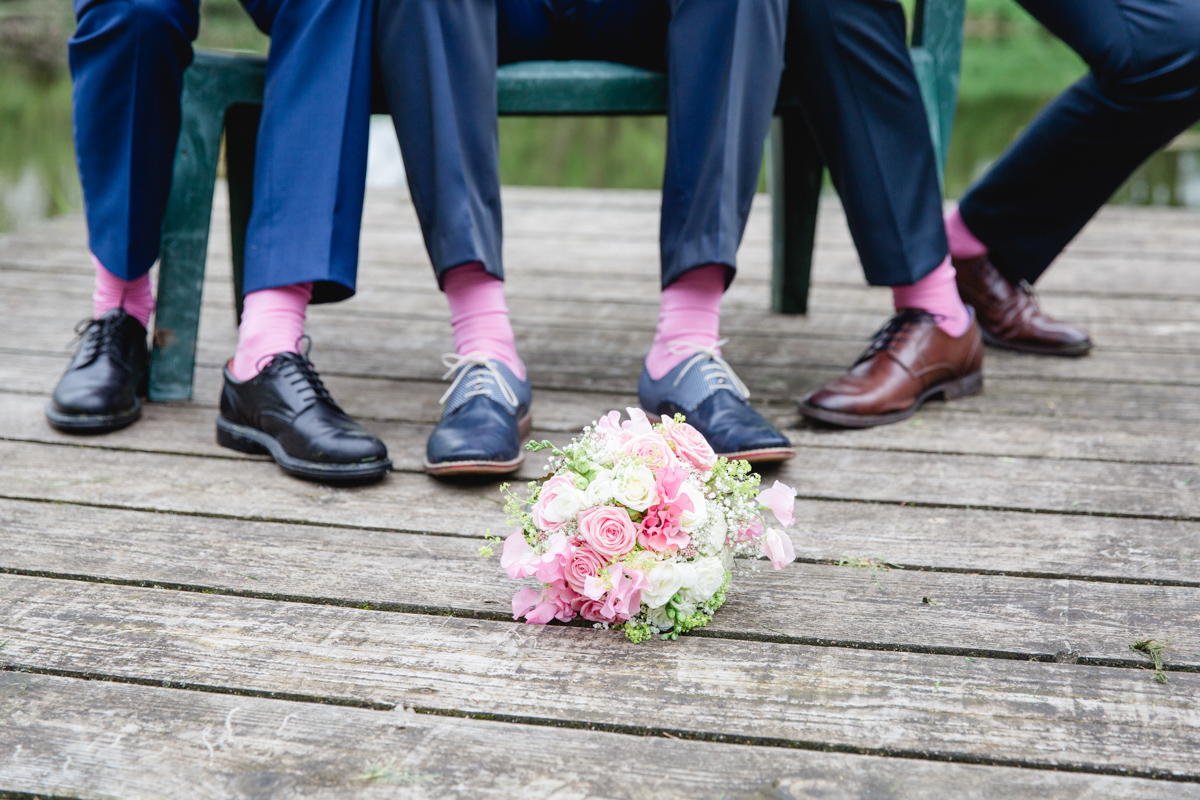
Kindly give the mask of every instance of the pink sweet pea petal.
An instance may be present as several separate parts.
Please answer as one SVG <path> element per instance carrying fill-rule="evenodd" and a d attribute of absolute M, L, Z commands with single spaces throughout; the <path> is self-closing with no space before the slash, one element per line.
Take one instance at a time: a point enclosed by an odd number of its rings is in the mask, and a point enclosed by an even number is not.
<path fill-rule="evenodd" d="M 795 554 L 793 544 L 789 536 L 785 533 L 776 529 L 768 529 L 763 540 L 763 552 L 770 560 L 776 570 L 780 570 L 795 560 Z"/>
<path fill-rule="evenodd" d="M 528 577 L 533 574 L 537 557 L 520 532 L 515 532 L 506 538 L 501 557 L 501 565 L 510 578 L 516 580 Z"/>
<path fill-rule="evenodd" d="M 772 487 L 761 491 L 757 499 L 764 507 L 769 508 L 782 525 L 786 527 L 794 524 L 794 509 L 796 490 L 776 480 Z"/>
<path fill-rule="evenodd" d="M 515 621 L 523 616 L 541 600 L 541 593 L 535 589 L 526 587 L 519 590 L 512 598 L 513 617 Z"/>
<path fill-rule="evenodd" d="M 572 556 L 572 549 L 564 534 L 558 533 L 553 535 L 547 543 L 547 550 L 540 556 L 536 556 L 531 573 L 535 579 L 544 584 L 562 583 L 564 567 L 570 563 Z"/>
<path fill-rule="evenodd" d="M 526 616 L 526 622 L 529 624 L 546 624 L 554 619 L 557 609 L 555 604 L 551 602 L 541 602 L 531 611 Z"/>
<path fill-rule="evenodd" d="M 630 418 L 622 427 L 628 433 L 636 436 L 651 433 L 653 432 L 653 427 L 644 411 L 639 408 L 628 407 L 626 410 Z"/>
<path fill-rule="evenodd" d="M 604 436 L 615 436 L 620 437 L 622 433 L 620 419 L 621 416 L 619 411 L 611 410 L 599 420 L 596 427 L 597 432 Z"/>
<path fill-rule="evenodd" d="M 596 576 L 588 576 L 585 581 L 583 595 L 593 600 L 600 600 L 608 590 L 606 587 L 599 583 Z"/>

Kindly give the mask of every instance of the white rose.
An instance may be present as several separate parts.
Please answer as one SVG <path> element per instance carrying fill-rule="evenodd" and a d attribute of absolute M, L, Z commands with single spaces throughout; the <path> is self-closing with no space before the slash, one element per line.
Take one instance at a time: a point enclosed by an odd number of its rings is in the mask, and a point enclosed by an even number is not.
<path fill-rule="evenodd" d="M 585 491 L 587 507 L 591 507 L 608 504 L 613 499 L 614 485 L 614 474 L 612 470 L 600 470 L 589 484 Z"/>
<path fill-rule="evenodd" d="M 734 553 L 732 548 L 723 548 L 720 552 L 718 556 L 725 570 L 732 570 L 734 562 Z"/>
<path fill-rule="evenodd" d="M 649 468 L 639 465 L 630 465 L 622 469 L 615 477 L 613 483 L 613 500 L 633 510 L 644 511 L 658 501 L 654 474 Z"/>
<path fill-rule="evenodd" d="M 682 599 L 699 604 L 708 601 L 716 592 L 724 581 L 726 569 L 718 557 L 707 557 L 695 560 L 691 563 L 696 575 L 696 581 L 693 587 L 685 592 Z"/>
<path fill-rule="evenodd" d="M 661 562 L 651 569 L 648 575 L 651 585 L 651 590 L 642 592 L 641 599 L 648 609 L 654 609 L 662 607 L 681 589 L 691 588 L 695 584 L 696 574 L 692 566 L 685 562 Z"/>
<path fill-rule="evenodd" d="M 665 606 L 646 611 L 646 621 L 651 625 L 657 628 L 661 631 L 669 631 L 674 625 L 673 620 L 667 615 Z"/>
<path fill-rule="evenodd" d="M 694 487 L 689 481 L 682 486 L 682 494 L 686 495 L 692 502 L 693 510 L 682 512 L 680 520 L 682 530 L 690 534 L 707 519 L 707 502 L 701 489 Z"/>
<path fill-rule="evenodd" d="M 696 603 L 684 600 L 679 604 L 676 607 L 679 619 L 686 619 L 695 613 L 697 607 Z"/>
<path fill-rule="evenodd" d="M 572 487 L 563 487 L 558 490 L 558 494 L 548 503 L 543 507 L 542 516 L 545 521 L 554 524 L 564 523 L 575 518 L 581 510 L 587 507 L 587 501 L 584 493 Z"/>

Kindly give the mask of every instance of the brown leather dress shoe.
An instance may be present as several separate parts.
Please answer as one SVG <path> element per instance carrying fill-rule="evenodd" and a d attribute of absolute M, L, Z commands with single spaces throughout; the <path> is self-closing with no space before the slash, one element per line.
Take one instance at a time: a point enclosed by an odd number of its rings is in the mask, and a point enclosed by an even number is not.
<path fill-rule="evenodd" d="M 979 326 L 974 318 L 966 332 L 957 338 L 949 336 L 938 327 L 935 318 L 926 311 L 902 310 L 875 335 L 871 344 L 847 373 L 804 398 L 799 405 L 799 412 L 805 416 L 842 427 L 863 428 L 897 422 L 911 417 L 927 399 L 940 394 L 947 400 L 979 393 L 983 385 L 982 365 L 983 348 Z"/>
<path fill-rule="evenodd" d="M 1085 355 L 1091 350 L 1092 344 L 1087 332 L 1078 327 L 1054 320 L 1040 309 L 1029 285 L 1023 281 L 1015 286 L 993 265 L 987 256 L 978 258 L 953 260 L 958 288 L 963 301 L 976 309 L 985 342 L 994 346 L 1022 352 L 1073 357 Z"/>

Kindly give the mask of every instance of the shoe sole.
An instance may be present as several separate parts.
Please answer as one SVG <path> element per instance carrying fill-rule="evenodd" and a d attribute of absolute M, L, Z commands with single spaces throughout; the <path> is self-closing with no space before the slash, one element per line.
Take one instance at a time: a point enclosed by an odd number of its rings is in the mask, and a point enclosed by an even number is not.
<path fill-rule="evenodd" d="M 716 455 L 732 460 L 745 460 L 752 464 L 765 463 L 775 463 L 793 459 L 796 455 L 796 449 L 789 447 L 774 447 L 728 453 L 720 453 Z"/>
<path fill-rule="evenodd" d="M 444 477 L 466 475 L 501 475 L 515 472 L 525 460 L 525 453 L 521 452 L 516 458 L 508 461 L 488 461 L 484 460 L 464 461 L 453 461 L 433 463 L 425 459 L 424 468 L 427 473 L 436 477 Z M 530 433 L 532 426 L 531 414 L 527 414 L 518 424 L 519 430 L 519 436 L 522 440 Z"/>
<path fill-rule="evenodd" d="M 998 348 L 1017 352 L 1040 355 L 1075 358 L 1087 355 L 1093 347 L 1090 341 L 1083 346 L 1064 346 L 1025 344 L 1009 342 L 998 338 L 981 329 L 982 338 L 987 345 Z"/>
<path fill-rule="evenodd" d="M 257 429 L 233 423 L 218 415 L 216 438 L 218 444 L 229 449 L 249 454 L 268 454 L 286 472 L 292 476 L 315 482 L 336 483 L 362 483 L 380 479 L 391 470 L 392 464 L 390 460 L 353 464 L 331 464 L 309 461 L 290 456 L 274 438 Z"/>
<path fill-rule="evenodd" d="M 983 386 L 983 372 L 979 371 L 958 379 L 933 386 L 925 390 L 917 399 L 913 405 L 903 410 L 875 415 L 859 415 L 832 411 L 811 405 L 806 400 L 799 402 L 799 412 L 809 418 L 840 427 L 861 429 L 900 422 L 909 418 L 930 398 L 940 395 L 947 401 L 981 393 Z"/>
<path fill-rule="evenodd" d="M 142 411 L 141 400 L 136 398 L 134 404 L 129 410 L 110 415 L 76 415 L 64 414 L 54 409 L 51 402 L 45 408 L 45 415 L 49 424 L 55 429 L 65 433 L 83 435 L 108 433 L 128 427 L 140 418 Z"/>

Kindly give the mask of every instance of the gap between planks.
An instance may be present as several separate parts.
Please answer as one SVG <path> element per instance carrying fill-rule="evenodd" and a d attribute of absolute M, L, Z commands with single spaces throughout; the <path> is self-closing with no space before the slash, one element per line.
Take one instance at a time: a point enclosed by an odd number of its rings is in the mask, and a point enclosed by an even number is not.
<path fill-rule="evenodd" d="M 6 668 L 182 684 L 187 688 L 411 707 L 435 713 L 635 733 L 666 732 L 689 738 L 965 762 L 1200 781 L 1193 755 L 1200 732 L 1200 713 L 1192 702 L 1197 676 L 1176 673 L 1167 687 L 1121 670 L 1074 665 L 961 659 L 935 655 L 884 653 L 699 638 L 633 647 L 616 635 L 556 626 L 516 634 L 515 626 L 482 620 L 443 619 L 205 595 L 183 594 L 93 584 L 68 590 L 62 582 L 10 577 L 0 581 L 22 611 L 6 620 Z"/>

